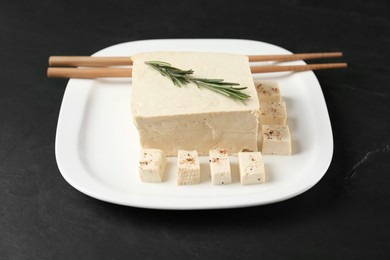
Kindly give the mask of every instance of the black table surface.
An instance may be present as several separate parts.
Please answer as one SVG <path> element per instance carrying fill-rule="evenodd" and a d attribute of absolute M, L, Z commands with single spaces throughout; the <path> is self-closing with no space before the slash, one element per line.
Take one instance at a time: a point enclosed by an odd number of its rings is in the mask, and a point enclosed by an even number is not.
<path fill-rule="evenodd" d="M 0 5 L 0 224 L 0 259 L 236 259 L 390 259 L 390 188 L 390 73 L 388 64 L 390 43 L 389 1 L 322 1 L 312 0 L 242 1 L 86 1 L 30 1 L 4 0 Z M 108 46 L 129 41 L 166 38 L 228 38 L 257 40 L 275 44 L 294 52 L 342 51 L 349 69 L 316 71 L 328 107 L 334 138 L 334 152 L 331 164 L 326 174 L 313 188 L 298 196 L 275 204 L 237 209 L 187 211 L 158 210 L 121 206 L 97 200 L 77 191 L 64 180 L 57 166 L 54 148 L 57 122 L 67 79 L 46 79 L 47 60 L 50 55 L 89 55 Z"/>

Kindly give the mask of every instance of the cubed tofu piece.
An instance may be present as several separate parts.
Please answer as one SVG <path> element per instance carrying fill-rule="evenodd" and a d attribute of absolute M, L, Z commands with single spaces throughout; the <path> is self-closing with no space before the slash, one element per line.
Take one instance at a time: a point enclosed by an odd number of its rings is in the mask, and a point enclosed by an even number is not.
<path fill-rule="evenodd" d="M 162 182 L 163 180 L 164 173 L 166 166 L 166 157 L 163 151 L 158 149 L 142 149 L 139 164 L 139 174 L 142 182 Z"/>
<path fill-rule="evenodd" d="M 278 82 L 276 81 L 255 81 L 255 85 L 258 97 L 260 104 L 262 103 L 271 102 L 281 102 L 281 93 Z"/>
<path fill-rule="evenodd" d="M 230 163 L 228 153 L 229 152 L 225 149 L 216 149 L 214 150 L 210 150 L 209 153 L 209 159 L 211 176 L 211 180 L 212 184 L 216 185 L 227 184 L 231 183 L 231 174 Z"/>
<path fill-rule="evenodd" d="M 177 185 L 184 185 L 199 184 L 200 182 L 200 166 L 198 156 L 198 154 L 196 150 L 192 151 L 180 150 L 178 151 L 177 162 Z"/>
<path fill-rule="evenodd" d="M 262 130 L 263 134 L 262 135 L 262 154 L 267 155 L 291 155 L 292 151 L 291 144 L 291 138 L 290 131 L 288 125 L 283 126 L 277 125 L 263 125 Z"/>
<path fill-rule="evenodd" d="M 248 57 L 244 55 L 220 53 L 186 52 L 146 52 L 132 55 L 133 63 L 131 98 L 131 104 L 132 118 L 140 137 L 141 148 L 156 148 L 164 150 L 168 156 L 176 156 L 178 150 L 197 150 L 200 155 L 207 156 L 210 149 L 221 147 L 227 148 L 230 154 L 237 154 L 241 149 L 246 147 L 252 150 L 257 150 L 257 136 L 259 116 L 259 103 L 250 68 Z M 247 87 L 241 91 L 251 96 L 244 103 L 236 101 L 226 96 L 202 87 L 198 88 L 195 84 L 191 83 L 182 87 L 175 86 L 171 79 L 163 76 L 156 70 L 145 64 L 146 61 L 156 61 L 169 62 L 172 66 L 185 70 L 193 69 L 195 77 L 213 79 L 222 79 L 226 82 L 238 83 L 240 87 Z"/>
<path fill-rule="evenodd" d="M 242 185 L 259 184 L 265 182 L 265 171 L 263 158 L 261 152 L 239 152 L 238 155 L 239 162 L 240 180 Z"/>
<path fill-rule="evenodd" d="M 262 103 L 260 109 L 260 117 L 261 115 L 260 124 L 263 125 L 286 125 L 287 115 L 286 107 L 285 102 L 271 102 L 269 103 Z"/>

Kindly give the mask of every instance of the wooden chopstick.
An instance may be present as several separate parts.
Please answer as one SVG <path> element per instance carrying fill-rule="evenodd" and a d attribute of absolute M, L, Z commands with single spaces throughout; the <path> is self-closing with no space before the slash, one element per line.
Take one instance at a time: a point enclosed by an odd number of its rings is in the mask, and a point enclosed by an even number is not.
<path fill-rule="evenodd" d="M 248 56 L 250 62 L 265 61 L 286 61 L 305 60 L 314 59 L 331 58 L 342 57 L 344 53 L 340 52 L 324 52 L 322 53 L 301 53 L 297 54 L 277 55 L 252 55 Z"/>
<path fill-rule="evenodd" d="M 132 78 L 132 68 L 48 68 L 47 73 L 48 78 L 82 78 L 86 79 L 101 78 Z"/>
<path fill-rule="evenodd" d="M 84 56 L 50 56 L 48 62 L 50 66 L 86 66 L 93 67 L 116 66 L 127 66 L 132 65 L 133 61 L 132 61 L 131 57 L 104 57 Z"/>
<path fill-rule="evenodd" d="M 130 78 L 132 75 L 132 68 L 48 68 L 47 74 L 49 78 L 90 78 L 88 79 L 96 78 L 117 77 L 121 77 Z M 251 67 L 251 72 L 254 73 L 285 72 L 286 71 L 302 71 L 313 70 L 328 69 L 343 68 L 347 67 L 347 63 L 330 63 L 326 64 L 320 64 L 298 65 L 274 66 L 257 66 Z"/>
<path fill-rule="evenodd" d="M 49 66 L 87 66 L 91 67 L 112 66 L 127 66 L 132 65 L 132 61 L 131 57 L 102 57 L 80 56 L 51 56 L 49 59 Z M 323 53 L 310 53 L 274 55 L 252 55 L 248 56 L 250 62 L 265 61 L 286 61 L 303 60 L 314 59 L 327 58 L 342 57 L 342 52 L 325 52 Z"/>
<path fill-rule="evenodd" d="M 295 65 L 275 66 L 263 66 L 251 67 L 251 72 L 254 73 L 262 73 L 275 72 L 296 71 L 318 70 L 325 69 L 330 69 L 343 68 L 347 67 L 347 63 L 326 63 L 322 64 L 317 64 L 299 65 Z"/>

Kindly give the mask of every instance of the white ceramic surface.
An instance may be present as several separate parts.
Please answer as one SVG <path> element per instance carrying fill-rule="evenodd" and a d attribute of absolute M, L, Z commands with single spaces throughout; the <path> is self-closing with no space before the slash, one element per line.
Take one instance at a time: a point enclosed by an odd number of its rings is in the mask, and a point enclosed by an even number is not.
<path fill-rule="evenodd" d="M 56 140 L 56 157 L 61 174 L 73 187 L 94 198 L 113 203 L 137 207 L 161 209 L 211 209 L 241 207 L 267 204 L 285 200 L 303 193 L 317 183 L 328 169 L 333 153 L 333 140 L 329 116 L 319 82 L 312 71 L 294 73 L 271 73 L 254 75 L 255 79 L 275 80 L 279 81 L 283 97 L 286 102 L 288 114 L 287 122 L 291 130 L 293 145 L 293 156 L 272 156 L 264 155 L 265 167 L 268 179 L 266 184 L 245 186 L 239 185 L 237 158 L 231 157 L 233 176 L 233 184 L 217 186 L 211 184 L 209 173 L 208 158 L 201 157 L 202 182 L 198 185 L 186 186 L 176 186 L 175 177 L 175 158 L 169 158 L 164 182 L 155 184 L 141 182 L 138 175 L 138 154 L 140 149 L 137 132 L 131 121 L 130 104 L 131 79 L 100 79 L 94 80 L 70 79 L 65 92 L 59 117 Z M 112 46 L 98 52 L 93 56 L 129 56 L 140 51 L 194 51 L 225 52 L 245 54 L 286 54 L 290 52 L 278 46 L 258 41 L 230 39 L 169 39 L 165 40 L 150 40 L 130 42 Z M 288 63 L 291 64 L 304 64 L 303 60 Z"/>

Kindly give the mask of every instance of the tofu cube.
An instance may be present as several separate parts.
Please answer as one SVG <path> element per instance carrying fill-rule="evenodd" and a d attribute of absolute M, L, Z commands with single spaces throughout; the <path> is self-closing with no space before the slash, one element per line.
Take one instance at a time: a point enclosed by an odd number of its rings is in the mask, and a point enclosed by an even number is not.
<path fill-rule="evenodd" d="M 262 154 L 267 155 L 291 155 L 292 152 L 290 131 L 288 125 L 284 126 L 272 125 L 263 125 L 262 130 L 263 134 L 262 135 Z"/>
<path fill-rule="evenodd" d="M 255 84 L 256 89 L 258 97 L 260 103 L 273 102 L 281 102 L 281 93 L 278 82 L 276 81 L 256 81 Z"/>
<path fill-rule="evenodd" d="M 146 182 L 162 182 L 166 165 L 166 157 L 163 151 L 158 149 L 141 149 L 141 155 L 139 163 L 139 172 L 141 181 Z"/>
<path fill-rule="evenodd" d="M 198 156 L 198 154 L 196 150 L 192 151 L 180 150 L 178 151 L 177 162 L 177 185 L 184 185 L 199 184 L 200 182 L 200 166 Z"/>
<path fill-rule="evenodd" d="M 231 172 L 229 159 L 228 152 L 226 149 L 216 149 L 214 150 L 210 150 L 209 153 L 209 158 L 212 184 L 217 185 L 226 184 L 230 184 L 231 182 Z"/>
<path fill-rule="evenodd" d="M 239 165 L 240 177 L 240 181 L 242 185 L 258 184 L 265 182 L 265 174 L 264 163 L 261 152 L 238 152 Z"/>
<path fill-rule="evenodd" d="M 261 116 L 260 123 L 262 125 L 286 125 L 287 115 L 286 107 L 285 102 L 271 102 L 269 103 L 262 103 L 260 107 L 260 118 Z"/>

